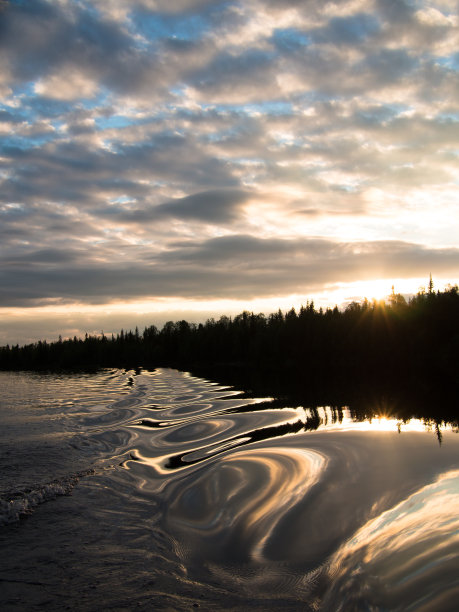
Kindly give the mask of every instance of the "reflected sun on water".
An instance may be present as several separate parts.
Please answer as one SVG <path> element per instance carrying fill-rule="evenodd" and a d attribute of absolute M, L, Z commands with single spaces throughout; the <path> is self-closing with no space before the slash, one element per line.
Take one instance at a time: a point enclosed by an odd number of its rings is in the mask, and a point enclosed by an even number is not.
<path fill-rule="evenodd" d="M 377 415 L 367 418 L 359 418 L 351 411 L 347 407 L 339 410 L 326 406 L 313 409 L 305 408 L 306 421 L 313 419 L 317 420 L 317 429 L 331 430 L 335 431 L 392 432 L 404 433 L 413 432 L 435 432 L 438 436 L 438 431 L 453 431 L 457 432 L 457 427 L 451 423 L 437 423 L 420 418 L 402 419 L 383 414 Z"/>

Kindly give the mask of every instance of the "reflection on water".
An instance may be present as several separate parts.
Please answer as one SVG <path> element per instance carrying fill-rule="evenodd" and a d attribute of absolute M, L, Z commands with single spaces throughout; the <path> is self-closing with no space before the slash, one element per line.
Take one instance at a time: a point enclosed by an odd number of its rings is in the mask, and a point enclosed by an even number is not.
<path fill-rule="evenodd" d="M 221 580 L 244 593 L 262 593 L 271 598 L 295 595 L 317 609 L 381 609 L 397 609 L 398 597 L 406 610 L 410 599 L 431 601 L 430 571 L 423 571 L 423 594 L 417 580 L 415 599 L 406 574 L 414 570 L 413 546 L 418 537 L 426 566 L 443 564 L 443 553 L 426 540 L 425 518 L 432 512 L 431 530 L 438 542 L 447 537 L 449 550 L 459 552 L 459 546 L 454 534 L 457 525 L 440 520 L 433 508 L 439 501 L 437 482 L 459 482 L 458 473 L 450 469 L 459 465 L 459 449 L 452 425 L 442 424 L 441 433 L 448 441 L 441 449 L 438 443 L 438 425 L 419 419 L 404 420 L 382 415 L 357 422 L 347 408 L 287 406 L 265 399 L 253 400 L 206 381 L 163 369 L 151 377 L 161 383 L 158 390 L 168 387 L 166 394 L 155 393 L 149 415 L 130 425 L 137 433 L 135 451 L 123 463 L 140 488 L 157 494 L 163 503 L 162 528 L 173 538 L 174 549 L 192 575 Z M 458 514 L 457 496 L 442 499 L 444 517 Z M 396 547 L 388 535 L 395 529 L 400 550 L 406 549 L 394 563 Z M 454 591 L 456 582 L 449 577 L 444 588 Z M 392 595 L 381 598 L 381 585 Z M 421 507 L 416 500 L 430 500 Z M 408 556 L 413 566 L 407 569 Z"/>
<path fill-rule="evenodd" d="M 279 522 L 319 479 L 326 462 L 324 457 L 315 451 L 304 449 L 290 449 L 288 453 L 282 448 L 271 447 L 234 452 L 214 464 L 207 470 L 200 470 L 193 479 L 176 483 L 169 487 L 167 493 L 171 501 L 167 517 L 168 524 L 181 531 L 186 539 L 190 556 L 223 563 L 262 561 L 264 546 Z"/>
<path fill-rule="evenodd" d="M 322 602 L 325 609 L 342 610 L 363 609 L 369 598 L 378 605 L 378 609 L 391 610 L 457 610 L 457 598 L 459 591 L 459 576 L 457 569 L 459 542 L 459 470 L 453 470 L 443 474 L 433 483 L 423 487 L 394 507 L 368 522 L 331 557 L 327 568 L 328 588 Z"/>
<path fill-rule="evenodd" d="M 79 495 L 87 495 L 83 532 L 99 542 L 101 524 L 126 552 L 135 546 L 140 559 L 123 569 L 124 554 L 118 557 L 119 573 L 94 587 L 104 605 L 116 606 L 123 570 L 137 586 L 136 577 L 146 574 L 157 583 L 144 609 L 189 609 L 191 592 L 209 598 L 198 601 L 205 610 L 276 607 L 295 610 L 453 610 L 459 590 L 457 563 L 459 548 L 459 440 L 455 426 L 416 419 L 400 419 L 384 413 L 358 422 L 346 407 L 307 407 L 297 404 L 247 396 L 233 389 L 174 370 L 160 369 L 154 372 L 105 372 L 86 378 L 74 378 L 61 388 L 54 380 L 50 397 L 42 377 L 29 384 L 36 385 L 14 415 L 6 406 L 3 420 L 25 448 L 40 459 L 34 472 L 33 461 L 22 462 L 22 481 L 44 483 L 60 452 L 59 473 L 63 484 L 75 466 L 91 469 L 95 475 L 80 482 Z M 89 556 L 86 549 L 72 558 L 72 567 L 87 580 L 104 571 L 105 560 L 93 553 L 90 571 L 83 572 Z M 59 533 L 59 521 L 53 516 L 51 536 L 42 525 L 37 537 L 69 540 L 69 525 Z M 19 453 L 5 463 L 12 475 Z M 108 539 L 100 550 L 113 550 L 113 541 Z M 30 429 L 30 416 L 36 420 L 33 441 Z M 50 430 L 55 437 L 55 448 L 48 447 Z M 146 560 L 158 552 L 150 567 Z M 8 402 L 14 403 L 13 385 Z M 165 585 L 173 579 L 173 592 Z"/>

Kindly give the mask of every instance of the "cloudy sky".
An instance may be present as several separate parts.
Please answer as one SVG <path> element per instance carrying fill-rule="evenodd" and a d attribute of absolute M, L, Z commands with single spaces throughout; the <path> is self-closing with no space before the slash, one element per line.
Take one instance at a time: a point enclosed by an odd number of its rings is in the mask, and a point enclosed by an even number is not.
<path fill-rule="evenodd" d="M 0 344 L 105 331 L 184 318 L 195 320 L 248 310 L 268 312 L 314 299 L 317 304 L 333 306 L 361 296 L 378 297 L 391 291 L 409 293 L 427 284 L 430 272 L 438 288 L 459 281 L 459 8 L 455 0 L 0 0 Z"/>

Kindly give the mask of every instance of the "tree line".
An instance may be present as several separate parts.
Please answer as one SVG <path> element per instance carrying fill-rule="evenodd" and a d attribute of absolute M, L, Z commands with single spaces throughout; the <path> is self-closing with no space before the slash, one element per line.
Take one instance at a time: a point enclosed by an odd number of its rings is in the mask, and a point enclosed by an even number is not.
<path fill-rule="evenodd" d="M 160 329 L 152 325 L 139 332 L 138 328 L 108 336 L 104 334 L 48 342 L 40 341 L 23 346 L 4 346 L 0 348 L 0 368 L 6 370 L 45 370 L 94 369 L 102 367 L 123 367 L 127 368 L 168 366 L 191 369 L 208 368 L 236 368 L 301 377 L 317 384 L 346 379 L 350 376 L 354 379 L 375 380 L 382 377 L 389 380 L 443 379 L 445 383 L 458 382 L 459 350 L 459 291 L 457 286 L 450 286 L 443 291 L 435 291 L 430 284 L 428 291 L 421 291 L 407 302 L 402 295 L 393 292 L 386 301 L 352 302 L 344 311 L 337 308 L 316 309 L 312 301 L 297 310 L 279 311 L 268 316 L 245 311 L 232 318 L 225 316 L 198 324 L 185 321 L 168 322 Z"/>

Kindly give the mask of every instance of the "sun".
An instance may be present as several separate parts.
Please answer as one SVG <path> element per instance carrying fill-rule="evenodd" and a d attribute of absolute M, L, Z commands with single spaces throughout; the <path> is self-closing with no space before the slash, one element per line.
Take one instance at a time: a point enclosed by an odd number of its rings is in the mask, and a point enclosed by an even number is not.
<path fill-rule="evenodd" d="M 391 294 L 392 290 L 393 282 L 387 279 L 372 279 L 374 280 L 358 281 L 350 283 L 340 283 L 329 288 L 327 295 L 328 301 L 335 301 L 336 304 L 344 304 L 353 301 L 359 302 L 366 298 L 370 301 L 377 300 L 385 300 Z"/>
<path fill-rule="evenodd" d="M 330 302 L 334 302 L 337 304 L 345 305 L 351 302 L 362 302 L 365 298 L 371 301 L 375 300 L 378 301 L 382 300 L 387 301 L 393 290 L 397 294 L 402 294 L 408 300 L 410 296 L 415 295 L 420 291 L 426 291 L 430 277 L 426 277 L 394 278 L 380 278 L 350 282 L 337 283 L 327 287 L 326 292 L 323 296 Z M 447 285 L 442 279 L 435 279 L 435 288 Z"/>
<path fill-rule="evenodd" d="M 392 286 L 387 279 L 378 279 L 376 280 L 366 281 L 359 283 L 360 287 L 359 292 L 362 298 L 366 298 L 370 300 L 383 300 L 391 294 L 392 290 Z"/>

